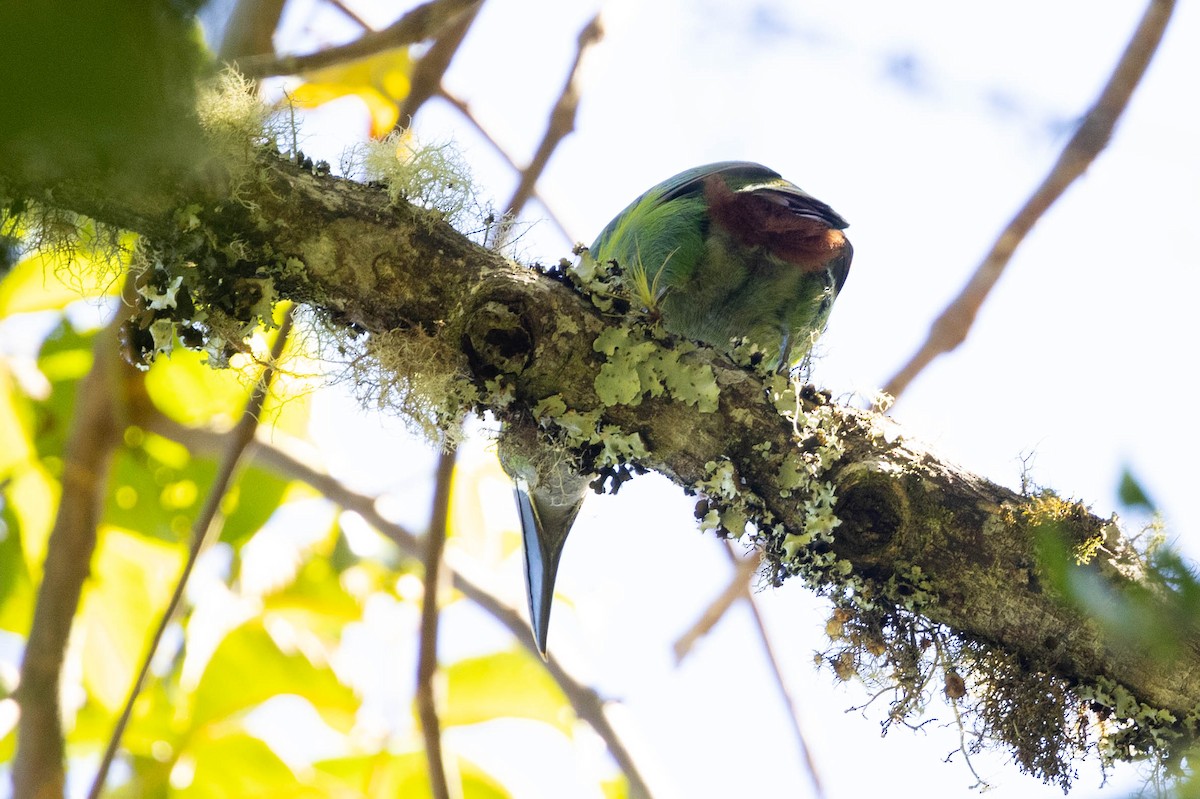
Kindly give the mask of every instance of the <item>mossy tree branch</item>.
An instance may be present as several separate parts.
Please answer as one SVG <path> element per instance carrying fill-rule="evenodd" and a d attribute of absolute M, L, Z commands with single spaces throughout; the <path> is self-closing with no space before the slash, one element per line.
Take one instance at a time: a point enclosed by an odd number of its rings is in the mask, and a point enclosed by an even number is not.
<path fill-rule="evenodd" d="M 742 369 L 714 351 L 659 337 L 645 323 L 623 328 L 626 342 L 650 348 L 715 391 L 700 400 L 675 386 L 655 391 L 647 383 L 617 402 L 607 387 L 615 352 L 596 343 L 601 334 L 625 323 L 570 286 L 476 245 L 432 212 L 390 199 L 384 188 L 323 175 L 264 153 L 255 164 L 257 179 L 238 185 L 236 197 L 211 186 L 154 195 L 114 196 L 85 183 L 63 184 L 30 195 L 119 227 L 140 231 L 166 254 L 221 265 L 215 297 L 236 277 L 272 280 L 277 296 L 309 304 L 336 326 L 375 335 L 383 349 L 399 338 L 420 336 L 434 356 L 398 367 L 413 386 L 440 371 L 447 394 L 428 401 L 450 411 L 491 410 L 504 419 L 536 419 L 608 477 L 619 482 L 623 474 L 605 454 L 612 441 L 646 467 L 708 497 L 698 515 L 717 513 L 718 527 L 739 532 L 748 524 L 776 579 L 801 574 L 843 607 L 842 621 L 864 633 L 861 657 L 878 656 L 894 667 L 903 660 L 914 625 L 932 623 L 962 644 L 953 650 L 983 687 L 991 672 L 1004 671 L 1007 694 L 979 686 L 985 730 L 1014 747 L 1020 763 L 1047 779 L 1063 780 L 1064 759 L 1080 745 L 1066 717 L 1086 707 L 1130 724 L 1137 751 L 1191 740 L 1200 693 L 1200 637 L 1188 630 L 1174 660 L 1152 659 L 1070 604 L 1043 571 L 1036 547 L 1048 535 L 1075 552 L 1092 554 L 1090 573 L 1119 595 L 1146 582 L 1141 560 L 1108 520 L 1048 495 L 1024 496 L 962 471 L 896 434 L 896 429 L 879 415 L 837 406 L 810 388 L 793 395 L 780 377 Z M 1029 742 L 1025 730 L 1005 731 L 997 714 L 1038 705 L 1048 679 L 1065 701 Z M 810 495 L 831 485 L 837 526 L 815 537 Z M 826 452 L 814 482 L 795 480 L 796 456 Z M 596 436 L 572 437 L 565 430 L 584 417 Z M 1036 683 L 1021 683 L 1013 673 L 1028 674 Z M 939 642 L 937 661 L 948 658 Z"/>

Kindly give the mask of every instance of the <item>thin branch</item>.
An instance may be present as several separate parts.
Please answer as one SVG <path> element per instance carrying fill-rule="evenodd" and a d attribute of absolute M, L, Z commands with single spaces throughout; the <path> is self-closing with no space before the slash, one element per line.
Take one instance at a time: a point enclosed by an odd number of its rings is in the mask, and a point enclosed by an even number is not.
<path fill-rule="evenodd" d="M 574 130 L 575 120 L 580 98 L 578 81 L 584 57 L 588 49 L 603 39 L 603 28 L 599 12 L 583 28 L 577 38 L 577 48 L 574 60 L 563 88 L 550 116 L 546 131 L 528 167 L 521 172 L 520 181 L 506 207 L 506 217 L 514 221 L 534 193 L 536 184 L 544 171 L 554 151 L 564 138 Z M 504 239 L 509 226 L 501 229 L 500 242 Z"/>
<path fill-rule="evenodd" d="M 766 625 L 754 596 L 747 589 L 745 596 L 760 637 L 766 658 L 772 670 L 779 691 L 788 709 L 788 716 L 804 763 L 814 790 L 814 794 L 820 799 L 824 798 L 823 786 L 799 719 L 799 709 L 787 686 L 779 659 L 774 651 Z M 732 561 L 740 568 L 747 560 L 752 560 L 757 567 L 758 558 L 748 559 L 739 558 L 730 543 L 726 540 L 727 551 Z"/>
<path fill-rule="evenodd" d="M 897 399 L 918 374 L 938 356 L 953 350 L 964 341 L 979 310 L 1017 248 L 1038 220 L 1065 191 L 1087 168 L 1109 142 L 1115 126 L 1157 49 L 1174 7 L 1174 0 L 1152 0 L 1104 89 L 1062 152 L 1047 177 L 1003 230 L 969 282 L 932 325 L 927 340 L 912 357 L 886 384 L 883 392 Z"/>
<path fill-rule="evenodd" d="M 735 570 L 725 588 L 705 609 L 693 625 L 674 642 L 673 651 L 677 665 L 684 660 L 698 641 L 709 633 L 739 598 L 750 598 L 749 583 L 761 563 L 761 551 L 756 550 L 745 558 L 734 558 Z"/>
<path fill-rule="evenodd" d="M 253 442 L 253 456 L 256 461 L 291 479 L 302 481 L 342 508 L 356 513 L 410 557 L 419 558 L 423 554 L 420 539 L 410 531 L 381 515 L 376 507 L 374 498 L 351 490 L 331 476 L 279 446 L 280 435 L 276 433 L 270 442 L 259 439 Z M 651 792 L 631 752 L 605 712 L 606 702 L 591 688 L 575 679 L 551 656 L 545 667 L 569 701 L 577 717 L 589 725 L 606 744 L 612 757 L 629 781 L 631 797 L 651 797 Z M 524 615 L 485 587 L 483 579 L 465 574 L 470 569 L 463 563 L 445 563 L 446 568 L 454 588 L 480 607 L 508 630 L 517 642 L 540 661 Z M 137 420 L 145 429 L 176 441 L 195 451 L 214 450 L 222 439 L 221 433 L 200 428 L 189 428 L 159 414 Z"/>
<path fill-rule="evenodd" d="M 77 387 L 77 398 L 63 460 L 62 495 L 48 544 L 33 617 L 21 667 L 19 686 L 14 695 L 20 706 L 17 749 L 13 766 L 13 795 L 17 797 L 61 797 L 64 787 L 64 749 L 59 690 L 67 642 L 96 545 L 111 460 L 120 443 L 123 425 L 118 408 L 133 369 L 124 367 L 117 354 L 116 323 L 97 335 L 93 348 L 93 366 Z"/>
<path fill-rule="evenodd" d="M 813 759 L 799 721 L 798 709 L 786 686 L 781 668 L 771 645 L 765 623 L 749 586 L 762 561 L 762 553 L 758 549 L 746 557 L 740 557 L 729 541 L 724 541 L 725 549 L 736 570 L 726 587 L 705 610 L 695 624 L 676 641 L 673 648 L 677 663 L 681 662 L 698 640 L 708 633 L 723 617 L 735 601 L 743 598 L 748 604 L 779 690 L 787 706 L 791 723 L 816 796 L 824 797 L 823 788 Z"/>
<path fill-rule="evenodd" d="M 451 448 L 441 453 L 435 474 L 436 479 L 429 526 L 426 537 L 424 594 L 422 604 L 416 692 L 416 699 L 425 745 L 431 789 L 434 799 L 450 799 L 442 751 L 440 725 L 435 695 L 434 680 L 437 670 L 437 643 L 439 612 L 438 600 L 439 574 L 446 539 L 452 479 L 456 460 L 456 449 Z"/>
<path fill-rule="evenodd" d="M 277 363 L 291 330 L 292 314 L 289 310 L 284 319 L 273 343 L 270 356 L 237 424 L 225 437 L 224 453 L 203 507 L 193 526 L 191 546 L 171 597 L 148 646 L 137 675 L 131 687 L 122 711 L 115 725 L 88 795 L 89 799 L 98 799 L 132 713 L 132 708 L 143 685 L 155 653 L 169 624 L 179 608 L 190 575 L 200 555 L 209 543 L 216 538 L 223 523 L 220 511 L 222 501 L 233 484 L 239 467 L 259 425 L 259 419 Z"/>
<path fill-rule="evenodd" d="M 514 159 L 490 133 L 474 115 L 467 102 L 447 91 L 443 86 L 436 90 L 436 96 L 448 103 L 458 111 L 492 147 L 501 157 L 513 171 L 519 173 L 521 170 Z"/>
<path fill-rule="evenodd" d="M 447 91 L 444 87 L 440 87 L 437 93 L 438 97 L 448 103 L 458 111 L 494 149 L 516 174 L 522 171 L 510 154 L 500 145 L 490 133 L 474 115 L 467 102 Z M 561 221 L 538 194 L 535 187 L 533 197 L 539 200 L 549 220 L 567 241 L 573 240 Z"/>
<path fill-rule="evenodd" d="M 358 25 L 365 31 L 372 31 L 373 29 L 369 23 L 341 0 L 324 0 L 330 5 Z"/>
<path fill-rule="evenodd" d="M 366 57 L 386 50 L 408 46 L 429 39 L 444 29 L 448 32 L 456 30 L 463 16 L 472 18 L 481 0 L 432 0 L 409 11 L 391 25 L 381 30 L 368 32 L 359 38 L 344 45 L 328 48 L 306 55 L 276 57 L 272 55 L 253 56 L 237 60 L 238 69 L 247 77 L 256 78 L 302 73 Z"/>
<path fill-rule="evenodd" d="M 468 8 L 464 8 L 460 14 L 438 34 L 434 43 L 413 69 L 410 91 L 399 109 L 397 128 L 410 126 L 420 107 L 438 92 L 442 79 L 482 6 L 482 0 L 477 0 Z"/>

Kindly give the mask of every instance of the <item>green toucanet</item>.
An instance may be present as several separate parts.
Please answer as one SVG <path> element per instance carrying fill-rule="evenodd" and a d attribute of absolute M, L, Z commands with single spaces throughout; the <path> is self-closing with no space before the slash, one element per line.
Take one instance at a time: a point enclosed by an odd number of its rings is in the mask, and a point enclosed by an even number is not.
<path fill-rule="evenodd" d="M 853 249 L 842 232 L 848 223 L 832 209 L 766 167 L 751 162 L 724 162 L 689 169 L 651 188 L 611 221 L 584 255 L 602 266 L 612 265 L 632 303 L 655 311 L 667 331 L 729 352 L 736 342 L 758 348 L 767 367 L 784 371 L 802 362 L 824 327 L 833 302 L 846 281 Z M 593 476 L 581 474 L 569 459 L 526 457 L 537 448 L 537 429 L 527 426 L 502 433 L 500 452 L 503 466 L 514 479 L 523 537 L 532 629 L 538 649 L 544 657 L 555 578 L 563 547 Z"/>

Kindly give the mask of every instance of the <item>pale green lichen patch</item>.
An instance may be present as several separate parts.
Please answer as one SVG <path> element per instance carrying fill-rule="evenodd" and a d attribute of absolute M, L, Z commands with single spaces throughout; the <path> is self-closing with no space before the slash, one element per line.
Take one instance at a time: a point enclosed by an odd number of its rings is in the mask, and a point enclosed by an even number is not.
<path fill-rule="evenodd" d="M 694 485 L 695 489 L 705 496 L 704 511 L 699 520 L 702 531 L 723 531 L 735 538 L 741 538 L 747 530 L 747 525 L 762 513 L 761 503 L 744 487 L 733 463 L 726 458 L 719 461 L 710 461 L 705 464 L 706 477 Z"/>
<path fill-rule="evenodd" d="M 607 314 L 613 311 L 618 298 L 625 294 L 621 281 L 621 272 L 612 264 L 599 264 L 586 247 L 577 248 L 578 262 L 565 272 L 576 289 L 583 293 L 598 310 Z"/>
<path fill-rule="evenodd" d="M 591 454 L 591 460 L 597 469 L 614 468 L 646 458 L 649 453 L 639 433 L 627 433 L 615 425 L 602 423 L 603 408 L 596 408 L 586 412 L 568 408 L 561 395 L 555 394 L 538 401 L 533 407 L 533 416 L 541 428 L 554 431 L 557 442 L 561 447 L 588 450 Z"/>
<path fill-rule="evenodd" d="M 689 353 L 695 352 L 694 344 L 680 343 L 672 349 L 645 335 L 644 328 L 638 327 L 610 327 L 601 332 L 593 344 L 593 350 L 606 356 L 593 383 L 598 396 L 605 405 L 639 405 L 645 397 L 658 397 L 667 395 L 707 413 L 717 411 L 720 392 L 712 366 L 702 363 L 690 363 L 686 360 Z"/>
<path fill-rule="evenodd" d="M 606 425 L 599 428 L 591 443 L 600 445 L 601 449 L 596 461 L 599 466 L 604 467 L 622 466 L 631 462 L 636 462 L 648 457 L 649 453 L 639 433 L 624 433 L 617 426 Z"/>

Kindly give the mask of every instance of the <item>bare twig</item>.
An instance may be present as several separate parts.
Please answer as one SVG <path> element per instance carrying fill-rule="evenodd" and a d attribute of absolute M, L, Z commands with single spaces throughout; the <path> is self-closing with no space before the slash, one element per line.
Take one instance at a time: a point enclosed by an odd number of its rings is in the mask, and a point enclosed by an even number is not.
<path fill-rule="evenodd" d="M 411 87 L 400 108 L 397 127 L 408 127 L 422 105 L 435 95 L 441 85 L 442 79 L 482 6 L 482 0 L 476 0 L 471 7 L 466 8 L 438 34 L 435 42 L 415 66 L 411 78 Z"/>
<path fill-rule="evenodd" d="M 692 626 L 675 641 L 673 648 L 676 664 L 681 663 L 699 640 L 709 633 L 722 618 L 737 599 L 750 597 L 749 584 L 761 562 L 761 551 L 755 550 L 745 558 L 734 557 L 735 571 L 722 592 L 710 603 Z"/>
<path fill-rule="evenodd" d="M 342 0 L 326 0 L 327 3 L 334 8 L 361 27 L 365 32 L 374 30 L 370 24 L 352 9 L 347 6 Z"/>
<path fill-rule="evenodd" d="M 760 637 L 765 655 L 774 675 L 778 689 L 788 709 L 788 715 L 803 761 L 805 765 L 816 796 L 820 799 L 825 795 L 816 765 L 799 720 L 799 713 L 797 705 L 787 686 L 779 661 L 771 644 L 771 640 L 757 602 L 752 594 L 747 589 L 745 596 Z M 726 540 L 727 552 L 736 565 L 741 566 L 746 560 L 738 557 L 731 544 Z"/>
<path fill-rule="evenodd" d="M 442 86 L 436 91 L 436 95 L 451 105 L 462 115 L 505 161 L 514 172 L 520 172 L 520 168 L 512 157 L 495 139 L 473 114 L 468 103 L 460 98 L 450 93 Z"/>
<path fill-rule="evenodd" d="M 584 27 L 578 36 L 575 58 L 559 97 L 551 113 L 546 131 L 528 167 L 521 171 L 520 181 L 506 207 L 506 218 L 514 221 L 534 193 L 536 184 L 544 171 L 554 151 L 564 138 L 574 130 L 575 118 L 580 100 L 578 80 L 584 57 L 588 49 L 603 38 L 603 30 L 600 15 L 596 14 Z M 502 229 L 499 239 L 502 243 L 511 224 Z"/>
<path fill-rule="evenodd" d="M 239 69 L 246 77 L 257 78 L 306 72 L 365 57 L 390 49 L 408 46 L 435 36 L 445 28 L 448 33 L 457 29 L 461 17 L 474 17 L 474 11 L 482 0 L 432 0 L 409 11 L 393 24 L 381 30 L 368 32 L 352 42 L 305 55 L 276 58 L 272 55 L 245 57 L 236 62 Z"/>
<path fill-rule="evenodd" d="M 450 93 L 443 87 L 437 91 L 437 96 L 455 108 L 494 149 L 515 173 L 520 173 L 521 169 L 512 157 L 495 139 L 474 115 L 468 103 L 460 98 Z M 558 230 L 565 240 L 571 241 L 572 238 L 561 221 L 543 201 L 542 206 L 549 220 Z M 533 198 L 541 199 L 534 188 Z"/>
<path fill-rule="evenodd" d="M 786 686 L 781 668 L 772 648 L 766 626 L 750 588 L 750 581 L 761 563 L 762 555 L 761 550 L 756 550 L 747 557 L 740 557 L 730 542 L 725 541 L 725 549 L 735 568 L 735 572 L 725 588 L 705 610 L 695 624 L 675 642 L 673 649 L 677 663 L 681 662 L 698 640 L 708 633 L 720 620 L 736 600 L 744 598 L 749 606 L 777 685 L 789 711 L 788 715 L 816 796 L 824 796 L 822 784 L 799 722 L 797 707 Z"/>
<path fill-rule="evenodd" d="M 436 471 L 436 479 L 430 521 L 426 537 L 424 594 L 422 604 L 416 691 L 416 699 L 425 745 L 431 789 L 434 799 L 450 799 L 441 745 L 440 726 L 435 694 L 434 681 L 437 670 L 437 643 L 439 612 L 438 600 L 439 574 L 446 537 L 452 479 L 456 458 L 456 450 L 452 448 L 441 452 Z"/>
<path fill-rule="evenodd" d="M 62 496 L 48 544 L 34 614 L 22 662 L 19 686 L 14 696 L 20 707 L 17 750 L 13 767 L 13 795 L 17 797 L 61 797 L 64 787 L 64 748 L 59 691 L 66 645 L 95 547 L 111 459 L 120 442 L 123 426 L 118 408 L 131 368 L 125 369 L 118 355 L 115 323 L 95 337 L 92 368 L 80 382 L 63 460 Z"/>
<path fill-rule="evenodd" d="M 916 376 L 938 356 L 951 351 L 964 341 L 977 313 L 1017 248 L 1038 220 L 1084 171 L 1108 143 L 1117 122 L 1155 53 L 1175 5 L 1174 0 L 1152 0 L 1102 92 L 1064 149 L 1047 177 L 1004 229 L 968 283 L 933 324 L 926 342 L 888 382 L 883 391 L 893 398 L 899 397 Z"/>
<path fill-rule="evenodd" d="M 253 454 L 256 460 L 292 479 L 303 481 L 336 504 L 359 515 L 410 557 L 421 558 L 422 549 L 419 537 L 380 514 L 372 497 L 352 491 L 332 477 L 282 449 L 278 444 L 276 435 L 271 443 L 257 439 L 253 444 Z M 632 754 L 605 712 L 606 702 L 593 690 L 570 675 L 552 655 L 545 667 L 569 701 L 577 716 L 591 727 L 606 744 L 612 757 L 629 781 L 631 797 L 651 797 L 650 790 Z M 540 661 L 525 616 L 483 586 L 484 581 L 464 574 L 469 569 L 463 564 L 446 563 L 453 587 L 489 614 L 508 630 L 518 642 Z M 214 450 L 222 439 L 220 433 L 199 428 L 190 428 L 158 414 L 137 421 L 147 429 L 183 444 L 193 451 Z"/>
<path fill-rule="evenodd" d="M 219 533 L 223 520 L 220 514 L 220 505 L 232 484 L 247 450 L 254 438 L 263 404 L 267 396 L 275 367 L 291 331 L 292 315 L 290 311 L 285 317 L 273 343 L 270 356 L 237 424 L 225 437 L 224 454 L 204 505 L 193 527 L 191 545 L 184 565 L 171 597 L 149 644 L 122 711 L 115 725 L 88 795 L 90 799 L 98 799 L 124 732 L 156 651 L 167 628 L 179 607 L 190 575 L 200 554 Z"/>

